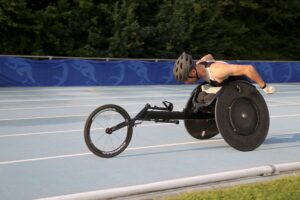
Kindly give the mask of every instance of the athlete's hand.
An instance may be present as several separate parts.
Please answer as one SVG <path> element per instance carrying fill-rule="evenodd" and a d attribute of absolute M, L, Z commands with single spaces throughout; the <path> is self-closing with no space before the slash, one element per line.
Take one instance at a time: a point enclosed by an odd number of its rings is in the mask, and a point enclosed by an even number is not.
<path fill-rule="evenodd" d="M 214 62 L 215 61 L 214 57 L 210 54 L 208 54 L 204 56 L 195 63 L 198 64 L 204 61 L 210 62 Z"/>
<path fill-rule="evenodd" d="M 273 86 L 267 86 L 262 90 L 267 94 L 272 94 L 276 92 L 276 88 Z"/>

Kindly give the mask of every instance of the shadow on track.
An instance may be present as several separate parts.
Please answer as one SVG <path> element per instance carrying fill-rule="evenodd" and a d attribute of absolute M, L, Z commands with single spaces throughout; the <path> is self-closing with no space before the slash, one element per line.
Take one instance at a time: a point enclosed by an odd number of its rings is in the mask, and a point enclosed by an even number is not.
<path fill-rule="evenodd" d="M 223 146 L 207 147 L 203 147 L 189 148 L 173 150 L 164 150 L 157 152 L 157 151 L 155 152 L 139 153 L 130 154 L 121 156 L 117 156 L 120 158 L 131 157 L 144 156 L 155 155 L 175 153 L 182 152 L 199 151 L 203 150 L 216 149 L 230 148 L 230 146 L 226 145 L 221 145 Z M 127 153 L 129 153 L 128 151 Z"/>
<path fill-rule="evenodd" d="M 274 136 L 271 137 L 266 139 L 264 143 L 265 144 L 276 144 L 298 142 L 300 141 L 300 133 L 295 133 L 293 134 L 285 134 Z"/>

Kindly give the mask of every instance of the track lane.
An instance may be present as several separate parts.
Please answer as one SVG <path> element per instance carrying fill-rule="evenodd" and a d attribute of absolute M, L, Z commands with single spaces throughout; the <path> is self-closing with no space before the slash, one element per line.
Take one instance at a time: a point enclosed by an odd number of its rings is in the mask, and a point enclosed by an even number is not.
<path fill-rule="evenodd" d="M 299 98 L 298 90 L 300 85 L 295 84 L 291 85 L 278 85 L 277 91 L 284 89 L 284 93 L 279 93 L 272 96 L 265 96 L 271 113 L 271 125 L 269 134 L 264 144 L 256 150 L 251 152 L 240 152 L 233 149 L 224 142 L 220 136 L 202 143 L 187 134 L 182 124 L 178 126 L 171 124 L 136 128 L 129 149 L 116 158 L 110 159 L 105 159 L 95 156 L 89 152 L 84 143 L 82 131 L 86 116 L 93 106 L 87 106 L 111 102 L 127 104 L 123 106 L 131 112 L 138 112 L 147 101 L 169 100 L 174 102 L 175 108 L 179 110 L 184 107 L 186 99 L 176 95 L 181 92 L 188 94 L 194 86 L 166 86 L 144 87 L 145 96 L 140 98 L 128 98 L 120 100 L 107 98 L 96 100 L 91 99 L 86 101 L 81 99 L 57 103 L 53 101 L 29 102 L 16 101 L 0 108 L 3 119 L 8 116 L 13 117 L 8 121 L 0 121 L 0 162 L 15 162 L 0 164 L 0 184 L 4 187 L 0 187 L 0 199 L 30 199 L 60 195 L 141 184 L 199 175 L 246 168 L 278 163 L 299 161 L 297 155 L 300 150 L 300 131 L 299 118 L 300 108 L 296 105 Z M 110 93 L 115 91 L 119 96 L 132 94 L 134 87 L 112 88 L 49 88 L 51 93 L 47 93 L 47 88 L 35 88 L 30 91 L 36 95 L 43 94 L 53 95 L 67 93 L 69 98 L 73 96 L 75 98 L 85 95 L 95 97 L 94 92 Z M 166 96 L 154 98 L 146 96 L 153 94 L 150 90 L 163 93 L 167 90 L 174 92 L 174 98 Z M 16 92 L 11 94 L 19 94 L 11 100 L 21 99 L 23 94 L 19 87 Z M 29 107 L 50 106 L 51 108 L 31 109 Z M 25 107 L 24 112 L 28 119 L 23 119 L 22 109 L 12 109 Z M 69 117 L 53 118 L 62 114 Z M 139 87 L 139 92 L 143 94 L 143 87 Z M 75 106 L 57 108 L 55 113 L 56 106 Z M 31 113 L 36 119 L 30 119 Z M 8 110 L 11 114 L 4 115 Z M 31 98 L 36 101 L 37 96 Z M 67 89 L 71 89 L 70 94 Z M 73 115 L 83 115 L 78 117 Z"/>

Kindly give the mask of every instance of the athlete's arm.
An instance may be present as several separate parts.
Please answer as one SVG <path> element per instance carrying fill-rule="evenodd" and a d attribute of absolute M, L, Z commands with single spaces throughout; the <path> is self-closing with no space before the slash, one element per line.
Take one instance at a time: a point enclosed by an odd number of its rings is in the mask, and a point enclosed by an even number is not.
<path fill-rule="evenodd" d="M 196 64 L 198 64 L 203 61 L 215 61 L 214 57 L 210 54 L 206 54 L 208 55 L 203 56 L 201 59 L 196 62 Z"/>
<path fill-rule="evenodd" d="M 246 76 L 250 79 L 255 82 L 259 85 L 259 87 L 263 89 L 266 85 L 266 84 L 264 81 L 252 65 L 240 65 L 228 64 L 226 68 L 228 69 L 226 69 L 228 76 Z M 225 71 L 225 68 L 224 69 Z"/>
<path fill-rule="evenodd" d="M 268 94 L 272 94 L 276 92 L 276 88 L 273 86 L 267 86 L 263 79 L 261 77 L 252 65 L 228 65 L 229 67 L 230 73 L 229 75 L 237 76 L 244 75 L 246 76 L 257 83 L 261 89 L 263 89 L 264 92 Z"/>

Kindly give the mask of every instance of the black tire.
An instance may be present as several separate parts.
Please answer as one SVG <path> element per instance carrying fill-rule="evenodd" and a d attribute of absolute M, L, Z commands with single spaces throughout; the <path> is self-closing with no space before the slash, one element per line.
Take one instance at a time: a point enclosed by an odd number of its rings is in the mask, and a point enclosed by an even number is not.
<path fill-rule="evenodd" d="M 215 119 L 214 118 L 208 119 L 201 119 L 201 115 L 206 115 L 200 112 L 199 112 L 195 115 L 199 115 L 199 119 L 190 119 L 184 120 L 184 122 L 185 128 L 190 135 L 195 138 L 200 140 L 204 140 L 209 139 L 217 135 L 218 135 L 219 131 L 216 125 Z M 201 90 L 201 85 L 198 85 L 192 93 L 187 103 L 185 108 L 185 112 L 189 114 L 186 115 L 192 115 L 193 103 L 192 103 L 194 95 L 196 95 L 196 90 Z"/>
<path fill-rule="evenodd" d="M 106 128 L 109 128 L 125 121 L 129 121 L 130 117 L 128 113 L 120 106 L 111 104 L 107 104 L 100 107 L 96 109 L 91 113 L 86 122 L 84 130 L 84 136 L 85 142 L 90 151 L 96 155 L 105 158 L 110 158 L 118 155 L 124 151 L 128 145 L 132 137 L 133 128 L 130 126 L 124 127 L 111 133 L 111 134 L 106 133 Z M 105 144 L 101 147 L 100 147 L 103 142 Z M 117 145 L 113 143 L 117 141 Z M 117 140 L 113 142 L 113 139 Z M 108 148 L 108 146 L 112 148 Z"/>
<path fill-rule="evenodd" d="M 269 127 L 269 112 L 265 100 L 256 88 L 252 85 L 244 81 L 235 81 L 228 84 L 222 88 L 221 94 L 217 100 L 215 113 L 217 125 L 218 128 L 225 141 L 232 147 L 240 151 L 252 151 L 261 145 L 264 141 L 268 133 Z"/>

